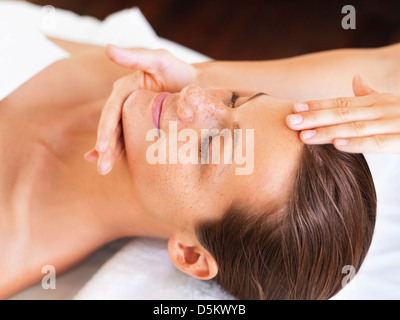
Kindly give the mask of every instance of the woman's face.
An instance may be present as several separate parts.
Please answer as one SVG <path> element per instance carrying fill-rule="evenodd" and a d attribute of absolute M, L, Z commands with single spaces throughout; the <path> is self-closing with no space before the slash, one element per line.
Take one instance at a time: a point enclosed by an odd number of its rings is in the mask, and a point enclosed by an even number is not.
<path fill-rule="evenodd" d="M 177 231 L 191 230 L 195 224 L 201 220 L 220 219 L 233 201 L 260 209 L 272 200 L 284 200 L 292 177 L 298 163 L 302 144 L 296 133 L 286 127 L 285 118 L 292 110 L 292 102 L 280 100 L 261 93 L 251 97 L 238 97 L 230 91 L 219 89 L 202 89 L 196 86 L 187 86 L 180 93 L 162 94 L 145 90 L 135 91 L 126 101 L 123 108 L 123 128 L 129 169 L 135 188 L 136 194 L 145 212 Z M 207 133 L 220 134 L 225 133 L 219 148 L 215 138 L 209 139 Z M 159 133 L 161 138 L 157 143 L 155 134 Z M 211 157 L 219 154 L 220 158 L 215 160 Z M 226 148 L 224 144 L 225 138 L 227 142 Z M 198 152 L 199 146 L 203 152 Z"/>

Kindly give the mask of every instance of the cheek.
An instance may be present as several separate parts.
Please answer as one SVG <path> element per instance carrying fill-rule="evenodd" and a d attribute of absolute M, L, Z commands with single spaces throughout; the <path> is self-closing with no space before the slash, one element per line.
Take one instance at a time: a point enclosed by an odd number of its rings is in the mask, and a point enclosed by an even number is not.
<path fill-rule="evenodd" d="M 168 223 L 179 224 L 186 224 L 190 222 L 192 217 L 200 214 L 205 209 L 201 200 L 205 197 L 204 191 L 200 189 L 190 170 L 186 170 L 178 165 L 158 164 L 144 166 L 137 172 L 135 184 L 137 192 L 143 207 L 146 211 L 150 215 Z"/>
<path fill-rule="evenodd" d="M 142 168 L 138 174 L 137 180 L 138 180 L 137 190 L 142 204 L 147 213 L 166 223 L 177 226 L 183 229 L 190 228 L 200 219 L 215 219 L 222 216 L 227 207 L 230 197 L 231 196 L 217 185 L 210 184 L 206 182 L 201 183 L 198 176 L 193 172 L 194 168 L 189 165 L 150 165 Z"/>

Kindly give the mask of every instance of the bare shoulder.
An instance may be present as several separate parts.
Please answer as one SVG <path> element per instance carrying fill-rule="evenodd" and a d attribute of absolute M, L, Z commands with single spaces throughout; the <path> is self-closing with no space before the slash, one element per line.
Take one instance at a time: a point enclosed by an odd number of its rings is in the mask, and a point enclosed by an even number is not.
<path fill-rule="evenodd" d="M 104 53 L 104 49 L 103 47 L 91 44 L 74 42 L 62 39 L 51 37 L 47 37 L 48 39 L 64 50 L 71 54 L 71 56 L 79 55 L 85 53 L 91 52 L 92 54 L 97 53 L 102 54 Z"/>

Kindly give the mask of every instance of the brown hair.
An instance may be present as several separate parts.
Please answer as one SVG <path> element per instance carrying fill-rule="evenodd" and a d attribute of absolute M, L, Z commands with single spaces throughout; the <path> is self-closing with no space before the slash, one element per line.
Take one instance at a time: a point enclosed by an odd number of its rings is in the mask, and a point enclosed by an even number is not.
<path fill-rule="evenodd" d="M 239 299 L 328 299 L 341 290 L 343 277 L 342 268 L 347 265 L 352 266 L 358 271 L 367 253 L 371 242 L 375 224 L 376 204 L 376 195 L 372 177 L 363 154 L 350 154 L 339 151 L 331 145 L 321 145 L 315 146 L 305 145 L 288 200 L 285 205 L 266 209 L 263 213 L 252 212 L 237 204 L 231 206 L 222 219 L 216 222 L 202 222 L 196 226 L 196 233 L 200 242 L 216 259 L 219 269 L 216 279 L 223 288 Z"/>

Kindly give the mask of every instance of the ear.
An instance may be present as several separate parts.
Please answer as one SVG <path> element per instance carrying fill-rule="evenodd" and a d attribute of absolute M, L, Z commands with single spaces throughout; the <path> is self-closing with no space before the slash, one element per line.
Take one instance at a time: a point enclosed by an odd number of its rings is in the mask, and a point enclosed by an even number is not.
<path fill-rule="evenodd" d="M 368 95 L 373 93 L 377 93 L 377 91 L 373 90 L 366 82 L 364 78 L 359 74 L 356 74 L 353 79 L 353 89 L 355 96 L 363 96 Z"/>
<path fill-rule="evenodd" d="M 178 237 L 171 237 L 168 242 L 168 250 L 170 258 L 176 267 L 183 272 L 193 277 L 203 280 L 208 280 L 214 278 L 218 272 L 218 266 L 213 256 L 205 249 L 200 245 L 191 241 L 188 241 Z"/>

